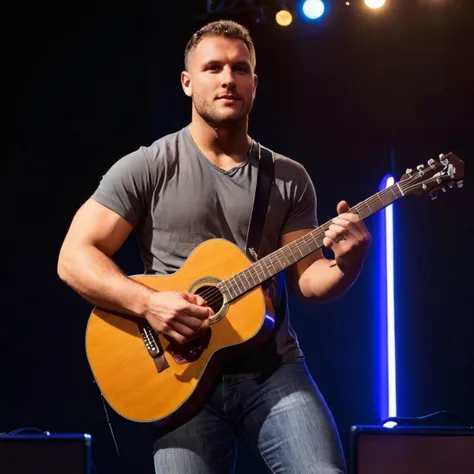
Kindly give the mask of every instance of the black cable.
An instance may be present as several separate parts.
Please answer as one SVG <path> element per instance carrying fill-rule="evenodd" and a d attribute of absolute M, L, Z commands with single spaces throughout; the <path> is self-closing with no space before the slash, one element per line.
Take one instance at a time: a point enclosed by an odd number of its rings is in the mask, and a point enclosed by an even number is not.
<path fill-rule="evenodd" d="M 123 473 L 126 474 L 127 472 L 122 456 L 121 456 L 117 441 L 115 437 L 115 435 L 113 429 L 108 412 L 104 396 L 103 395 L 101 391 L 100 393 L 102 402 L 104 409 L 106 420 L 108 424 L 118 457 L 120 461 Z"/>
<path fill-rule="evenodd" d="M 91 459 L 91 466 L 93 474 L 98 474 L 98 472 L 95 465 L 93 461 Z"/>

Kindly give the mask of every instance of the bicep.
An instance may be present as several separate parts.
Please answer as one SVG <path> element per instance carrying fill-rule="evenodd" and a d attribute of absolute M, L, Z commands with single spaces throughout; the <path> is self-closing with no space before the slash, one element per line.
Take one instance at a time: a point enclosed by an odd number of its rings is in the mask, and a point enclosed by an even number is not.
<path fill-rule="evenodd" d="M 299 291 L 299 281 L 305 270 L 317 260 L 325 258 L 321 249 L 319 249 L 289 267 L 288 271 L 288 275 L 291 285 L 295 291 Z M 282 247 L 305 235 L 315 229 L 302 229 L 282 234 L 280 241 L 280 246 Z"/>
<path fill-rule="evenodd" d="M 115 212 L 91 198 L 81 206 L 75 215 L 65 238 L 63 245 L 63 249 L 71 249 L 83 245 L 91 245 L 97 248 L 110 257 L 121 247 L 133 229 L 132 225 L 125 219 Z"/>

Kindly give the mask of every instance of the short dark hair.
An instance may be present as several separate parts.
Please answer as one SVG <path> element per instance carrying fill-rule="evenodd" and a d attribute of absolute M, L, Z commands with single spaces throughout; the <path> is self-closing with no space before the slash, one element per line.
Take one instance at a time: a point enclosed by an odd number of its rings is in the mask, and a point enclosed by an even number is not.
<path fill-rule="evenodd" d="M 256 62 L 256 57 L 254 43 L 247 28 L 236 22 L 231 20 L 219 20 L 207 24 L 196 32 L 187 43 L 185 50 L 184 64 L 186 71 L 188 68 L 188 58 L 190 53 L 199 43 L 204 37 L 224 37 L 243 41 L 250 53 L 252 67 L 255 68 Z"/>

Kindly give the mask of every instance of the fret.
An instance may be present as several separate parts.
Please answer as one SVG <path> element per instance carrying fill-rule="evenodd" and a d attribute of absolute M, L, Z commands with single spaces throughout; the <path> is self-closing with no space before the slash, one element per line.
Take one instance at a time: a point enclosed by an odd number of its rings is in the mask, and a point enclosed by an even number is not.
<path fill-rule="evenodd" d="M 283 260 L 283 268 L 284 268 L 290 265 L 292 262 L 288 259 L 286 251 L 282 249 L 280 249 L 280 254 Z M 291 246 L 291 243 L 287 248 L 288 251 Z"/>
<path fill-rule="evenodd" d="M 397 186 L 400 192 L 400 193 L 401 196 L 399 197 L 404 196 L 404 194 L 401 188 L 399 183 L 396 183 Z"/>
<path fill-rule="evenodd" d="M 243 292 L 245 291 L 245 284 L 243 280 L 242 281 L 241 273 L 237 273 L 239 274 L 236 274 L 234 279 L 235 281 L 235 286 L 240 290 Z"/>
<path fill-rule="evenodd" d="M 225 297 L 225 300 L 228 301 L 234 298 L 231 293 L 228 282 L 231 280 L 226 280 L 228 281 L 221 281 L 217 286 L 218 289 L 220 289 Z"/>
<path fill-rule="evenodd" d="M 248 286 L 249 287 L 251 286 L 249 281 L 247 277 L 248 269 L 247 271 L 241 272 L 241 276 L 242 275 L 244 276 Z"/>
<path fill-rule="evenodd" d="M 286 266 L 291 263 L 288 257 L 292 255 L 292 253 L 291 249 L 294 245 L 294 243 L 292 242 L 284 249 L 280 249 L 280 253 L 282 257 L 284 266 Z"/>
<path fill-rule="evenodd" d="M 294 241 L 296 242 L 296 247 L 298 250 L 302 258 L 306 257 L 305 256 L 301 250 L 301 249 L 298 244 L 298 241 Z"/>
<path fill-rule="evenodd" d="M 235 274 L 230 280 L 229 278 L 229 281 L 231 285 L 230 287 L 235 293 L 240 294 L 241 291 L 243 291 L 243 289 L 239 284 L 239 274 Z"/>
<path fill-rule="evenodd" d="M 281 262 L 278 256 L 279 251 L 276 251 L 274 255 L 276 259 L 277 260 L 280 267 L 279 271 L 284 268 L 284 267 Z"/>
<path fill-rule="evenodd" d="M 265 262 L 267 262 L 268 261 L 271 265 L 275 274 L 278 273 L 278 272 L 273 263 L 273 260 L 270 258 L 264 258 Z"/>
<path fill-rule="evenodd" d="M 309 250 L 306 252 L 309 252 L 305 255 L 307 255 L 307 254 L 312 252 L 312 248 L 310 246 L 308 242 L 307 243 L 305 237 L 302 241 L 307 248 Z"/>
<path fill-rule="evenodd" d="M 248 286 L 242 277 L 242 272 L 238 272 L 232 279 L 233 279 L 235 283 L 233 288 L 237 288 L 238 292 L 238 295 L 245 293 L 248 289 Z"/>
<path fill-rule="evenodd" d="M 249 278 L 251 278 L 252 282 L 258 281 L 258 278 L 256 278 L 257 274 L 256 273 L 255 264 L 253 265 L 244 271 L 244 273 L 248 275 Z M 252 284 L 251 286 L 253 286 Z"/>
<path fill-rule="evenodd" d="M 232 292 L 233 286 L 232 283 L 228 288 L 228 292 L 231 298 L 232 299 L 236 298 L 238 295 L 238 293 L 234 291 L 235 294 L 233 296 Z M 233 279 L 229 279 L 229 283 L 230 281 L 231 280 Z"/>
<path fill-rule="evenodd" d="M 353 207 L 353 208 L 359 216 L 359 218 L 360 216 L 362 220 L 363 218 L 361 211 L 359 209 L 360 204 Z"/>
<path fill-rule="evenodd" d="M 262 276 L 263 274 L 263 278 L 262 278 L 264 281 L 270 277 L 272 275 L 269 275 L 267 270 L 264 267 L 263 269 L 262 260 L 260 260 L 256 263 L 259 265 L 260 269 L 260 272 Z"/>
<path fill-rule="evenodd" d="M 393 195 L 393 187 L 387 188 L 388 189 L 386 190 L 391 192 L 379 193 L 380 196 L 381 206 L 381 208 L 382 208 L 393 202 L 392 193 Z"/>
<path fill-rule="evenodd" d="M 316 231 L 311 231 L 309 235 L 313 238 L 315 244 L 319 245 L 319 241 L 317 239 L 316 235 Z M 309 248 L 309 245 L 308 246 Z"/>
<path fill-rule="evenodd" d="M 294 260 L 290 260 L 290 259 L 287 253 L 288 249 L 287 251 L 282 251 L 281 253 L 284 259 L 284 267 L 282 268 L 285 268 L 289 266 L 293 263 L 294 263 Z M 291 252 L 290 255 L 292 255 Z"/>
<path fill-rule="evenodd" d="M 377 193 L 376 195 L 383 206 L 384 205 L 385 205 L 384 201 L 380 193 Z"/>
<path fill-rule="evenodd" d="M 252 279 L 258 282 L 262 281 L 261 280 L 261 265 L 260 261 L 257 261 L 253 266 L 248 269 L 248 271 L 250 271 L 252 275 Z M 260 266 L 260 270 L 259 268 Z"/>

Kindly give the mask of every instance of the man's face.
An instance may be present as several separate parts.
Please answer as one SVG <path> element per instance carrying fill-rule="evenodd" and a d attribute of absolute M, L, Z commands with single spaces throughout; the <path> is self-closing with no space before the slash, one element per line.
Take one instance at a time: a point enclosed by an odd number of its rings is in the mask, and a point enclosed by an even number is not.
<path fill-rule="evenodd" d="M 198 114 L 207 122 L 215 126 L 226 123 L 237 122 L 247 117 L 252 108 L 257 84 L 257 78 L 252 69 L 250 53 L 243 41 L 221 37 L 205 37 L 188 56 L 188 71 L 182 72 L 182 84 L 186 94 L 192 97 L 193 105 Z"/>

